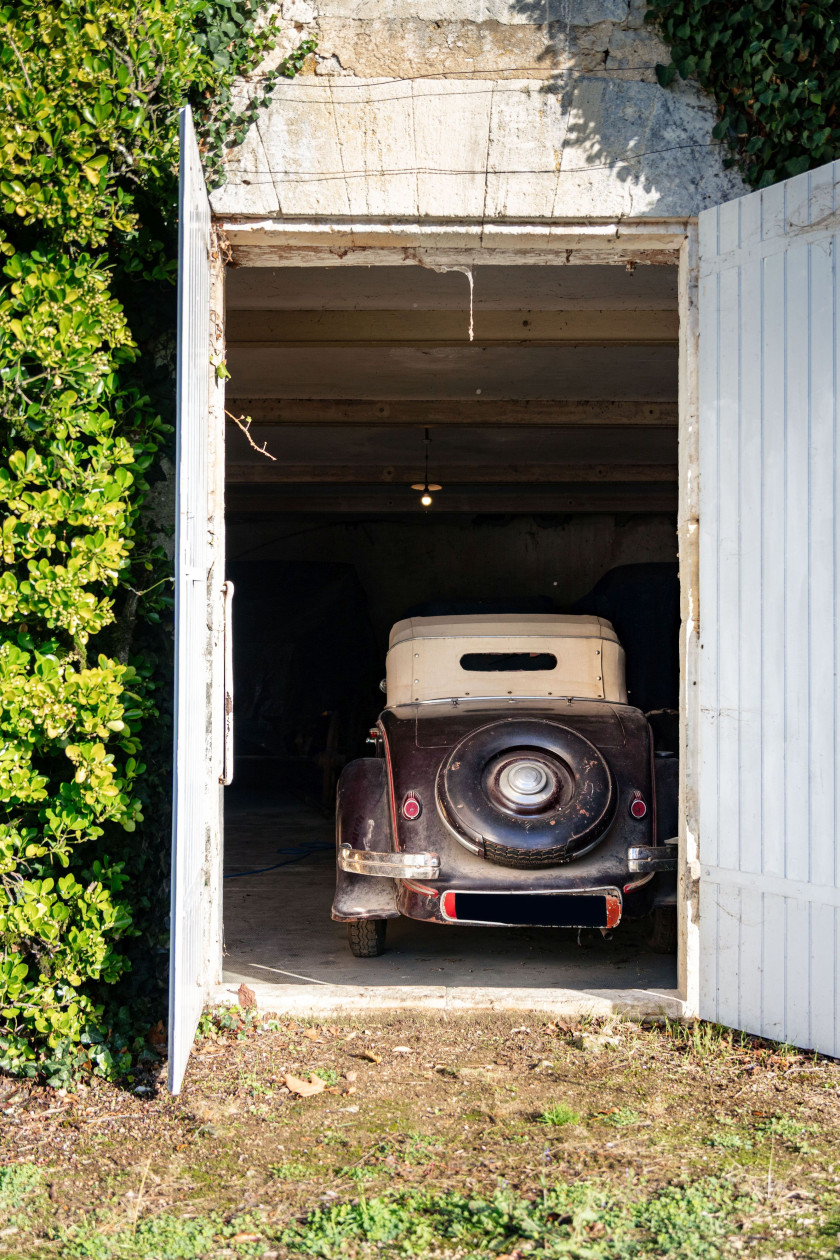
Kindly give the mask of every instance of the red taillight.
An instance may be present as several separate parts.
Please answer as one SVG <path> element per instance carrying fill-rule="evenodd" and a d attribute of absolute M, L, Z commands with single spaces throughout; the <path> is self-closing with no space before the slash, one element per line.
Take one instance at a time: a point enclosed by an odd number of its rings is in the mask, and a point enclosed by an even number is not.
<path fill-rule="evenodd" d="M 414 793 L 410 793 L 406 795 L 402 804 L 402 814 L 405 819 L 411 821 L 417 819 L 420 815 L 422 811 L 421 803 Z"/>
<path fill-rule="evenodd" d="M 444 893 L 441 898 L 441 906 L 444 916 L 450 919 L 456 919 L 455 906 L 455 892 L 450 890 Z"/>
<path fill-rule="evenodd" d="M 640 792 L 636 791 L 630 803 L 629 809 L 632 817 L 639 820 L 644 818 L 647 813 L 647 805 Z"/>

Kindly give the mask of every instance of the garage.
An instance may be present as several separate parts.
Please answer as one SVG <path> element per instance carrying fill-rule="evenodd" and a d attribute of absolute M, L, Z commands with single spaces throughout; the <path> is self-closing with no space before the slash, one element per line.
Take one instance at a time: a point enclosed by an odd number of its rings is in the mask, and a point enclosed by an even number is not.
<path fill-rule="evenodd" d="M 292 138 L 291 149 L 247 152 L 211 209 L 187 112 L 182 135 L 175 760 L 170 1011 L 171 1086 L 177 1090 L 203 1004 L 234 999 L 244 981 L 265 1009 L 316 1012 L 423 1004 L 450 1011 L 475 1007 L 697 1016 L 832 1053 L 837 1044 L 835 759 L 830 622 L 836 582 L 833 407 L 837 300 L 832 258 L 837 169 L 831 166 L 739 198 L 707 152 L 687 183 L 657 186 L 657 155 L 633 177 L 619 162 L 578 167 L 535 182 L 527 165 L 484 179 L 484 214 L 469 154 L 447 135 L 448 189 L 399 169 L 380 186 L 324 150 L 320 174 L 293 121 L 316 97 L 330 111 L 338 98 L 317 84 L 277 94 L 266 125 Z M 329 807 L 337 775 L 358 756 L 383 697 L 377 690 L 390 628 L 407 614 L 513 599 L 514 606 L 622 620 L 613 583 L 641 572 L 672 575 L 669 614 L 635 596 L 643 650 L 679 659 L 678 689 L 644 707 L 665 710 L 658 738 L 678 773 L 677 960 L 649 953 L 643 935 L 577 941 L 577 932 L 390 922 L 387 953 L 355 960 L 328 905 L 335 865 Z M 384 95 L 374 108 L 380 135 L 403 124 Z M 630 690 L 642 657 L 623 624 Z M 531 87 L 511 90 L 512 107 L 538 102 Z M 355 204 L 353 188 L 378 189 L 378 203 Z M 450 105 L 432 92 L 443 128 Z M 650 630 L 673 626 L 652 649 Z"/>
<path fill-rule="evenodd" d="M 335 880 L 335 783 L 344 764 L 370 754 L 365 741 L 385 702 L 379 689 L 391 627 L 405 616 L 452 612 L 600 612 L 626 631 L 631 702 L 656 715 L 661 770 L 674 776 L 678 732 L 677 439 L 677 269 L 674 265 L 488 266 L 465 270 L 384 266 L 237 268 L 227 279 L 226 574 L 233 584 L 234 776 L 225 798 L 224 984 L 275 982 L 278 1003 L 313 1001 L 304 983 L 387 988 L 462 990 L 461 1002 L 527 1002 L 529 990 L 580 989 L 588 1002 L 624 989 L 676 994 L 676 958 L 647 948 L 648 924 L 626 925 L 608 942 L 597 932 L 433 926 L 402 918 L 389 922 L 389 948 L 380 960 L 354 960 L 330 912 Z"/>

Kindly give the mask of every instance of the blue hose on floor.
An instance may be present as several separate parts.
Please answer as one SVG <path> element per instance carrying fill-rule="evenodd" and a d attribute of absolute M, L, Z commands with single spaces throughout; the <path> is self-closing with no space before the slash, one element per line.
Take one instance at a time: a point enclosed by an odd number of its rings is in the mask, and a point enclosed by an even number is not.
<path fill-rule="evenodd" d="M 266 873 L 297 862 L 313 854 L 321 852 L 334 852 L 335 848 L 334 842 L 316 841 L 286 849 L 285 847 L 277 851 L 288 855 L 284 860 L 263 868 L 245 870 L 224 875 L 224 880 L 245 876 Z"/>

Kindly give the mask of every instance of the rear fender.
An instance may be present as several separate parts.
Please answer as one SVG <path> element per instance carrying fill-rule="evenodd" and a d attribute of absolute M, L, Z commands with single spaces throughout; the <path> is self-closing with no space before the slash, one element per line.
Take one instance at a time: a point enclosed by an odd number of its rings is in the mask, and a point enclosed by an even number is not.
<path fill-rule="evenodd" d="M 336 847 L 345 844 L 362 851 L 387 853 L 392 851 L 390 815 L 385 763 L 383 759 L 364 758 L 348 763 L 340 776 L 337 794 Z M 395 903 L 395 881 L 384 877 L 361 875 L 341 870 L 336 866 L 336 891 L 331 913 L 333 920 L 344 922 L 365 919 L 399 918 Z"/>

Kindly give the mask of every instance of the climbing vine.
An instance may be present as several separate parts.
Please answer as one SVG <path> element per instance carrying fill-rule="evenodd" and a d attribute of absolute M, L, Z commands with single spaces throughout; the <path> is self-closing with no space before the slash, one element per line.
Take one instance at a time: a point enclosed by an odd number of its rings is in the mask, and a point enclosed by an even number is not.
<path fill-rule="evenodd" d="M 160 491 L 172 429 L 178 106 L 193 104 L 210 181 L 221 176 L 225 147 L 240 139 L 277 77 L 294 75 L 313 46 L 306 41 L 260 81 L 260 91 L 239 108 L 233 82 L 278 43 L 277 22 L 264 14 L 259 0 L 23 0 L 0 7 L 0 547 L 0 1068 L 64 1081 L 84 1069 L 110 1075 L 126 1069 L 154 1006 L 154 967 L 165 943 L 162 906 L 148 890 L 166 883 L 169 739 L 167 724 L 171 581 L 166 536 L 147 511 L 148 494 Z"/>
<path fill-rule="evenodd" d="M 671 64 L 656 66 L 660 84 L 668 87 L 679 73 L 684 79 L 692 75 L 716 98 L 720 115 L 713 138 L 726 143 L 749 185 L 759 188 L 840 157 L 840 76 L 837 72 L 837 55 L 840 48 L 840 4 L 835 0 L 650 0 L 646 20 L 657 23 L 672 50 Z"/>

